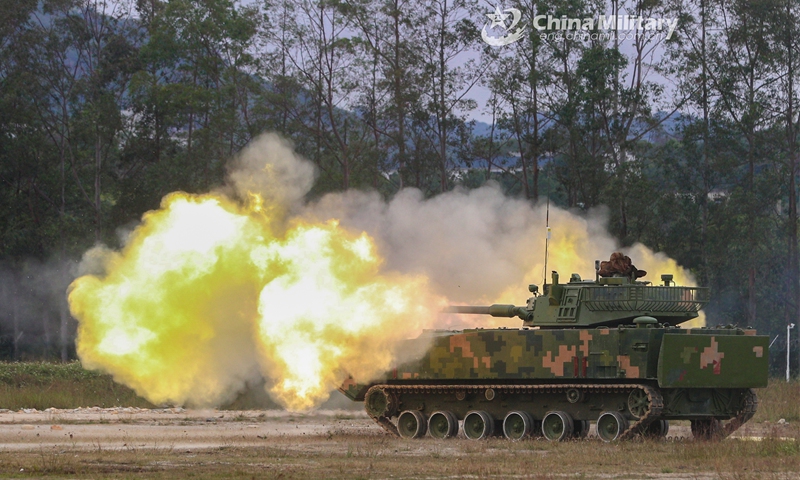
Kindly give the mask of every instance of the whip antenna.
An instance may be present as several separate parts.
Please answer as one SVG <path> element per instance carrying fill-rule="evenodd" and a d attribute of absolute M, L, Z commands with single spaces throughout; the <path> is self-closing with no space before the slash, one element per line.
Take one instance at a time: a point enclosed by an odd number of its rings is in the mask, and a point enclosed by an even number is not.
<path fill-rule="evenodd" d="M 549 240 L 551 236 L 551 230 L 549 226 L 549 195 L 547 199 L 546 214 L 546 233 L 545 256 L 544 262 L 543 281 L 543 291 L 547 284 L 546 282 L 547 268 L 548 252 Z"/>

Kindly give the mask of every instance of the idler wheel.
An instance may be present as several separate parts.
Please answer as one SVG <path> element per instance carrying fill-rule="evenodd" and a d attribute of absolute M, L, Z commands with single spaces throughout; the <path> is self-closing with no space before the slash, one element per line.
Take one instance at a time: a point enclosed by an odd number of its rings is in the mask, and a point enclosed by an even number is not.
<path fill-rule="evenodd" d="M 628 429 L 628 421 L 618 412 L 607 411 L 601 414 L 597 421 L 597 432 L 599 437 L 606 442 L 611 442 L 618 439 L 623 432 Z"/>
<path fill-rule="evenodd" d="M 723 438 L 724 434 L 723 428 L 720 420 L 713 418 L 702 418 L 704 419 L 691 420 L 691 430 L 695 439 L 699 440 L 708 441 L 719 440 Z"/>
<path fill-rule="evenodd" d="M 427 429 L 427 423 L 422 413 L 415 410 L 406 410 L 399 415 L 397 426 L 398 433 L 402 438 L 411 439 L 422 438 L 425 434 Z"/>
<path fill-rule="evenodd" d="M 574 424 L 573 436 L 574 438 L 583 439 L 587 437 L 589 432 L 590 426 L 590 422 L 586 420 L 573 420 Z"/>
<path fill-rule="evenodd" d="M 644 417 L 650 409 L 650 400 L 647 394 L 644 390 L 638 388 L 630 392 L 628 399 L 628 409 L 633 416 L 638 419 Z"/>
<path fill-rule="evenodd" d="M 570 438 L 574 430 L 574 423 L 570 415 L 562 411 L 551 411 L 546 414 L 542 421 L 542 433 L 545 438 L 550 441 L 563 441 Z"/>
<path fill-rule="evenodd" d="M 458 432 L 458 421 L 455 415 L 449 411 L 436 411 L 428 418 L 428 430 L 432 438 L 445 439 L 455 437 Z"/>
<path fill-rule="evenodd" d="M 503 433 L 506 438 L 513 441 L 521 440 L 531 435 L 534 424 L 533 418 L 527 412 L 521 411 L 510 411 L 505 417 L 503 423 Z"/>
<path fill-rule="evenodd" d="M 493 436 L 495 431 L 493 418 L 486 411 L 469 411 L 464 419 L 463 426 L 464 432 L 467 438 L 474 440 L 484 439 Z"/>
<path fill-rule="evenodd" d="M 378 386 L 374 386 L 368 390 L 365 396 L 364 405 L 365 403 L 365 409 L 370 416 L 374 418 L 381 417 L 392 417 L 396 412 L 397 403 L 393 394 L 383 388 Z"/>

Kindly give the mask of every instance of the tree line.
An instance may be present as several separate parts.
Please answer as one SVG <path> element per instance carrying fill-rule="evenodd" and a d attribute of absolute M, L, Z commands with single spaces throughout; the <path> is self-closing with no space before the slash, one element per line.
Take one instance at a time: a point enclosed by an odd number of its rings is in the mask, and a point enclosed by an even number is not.
<path fill-rule="evenodd" d="M 118 234 L 172 191 L 204 192 L 223 182 L 226 159 L 262 131 L 276 131 L 293 140 L 298 151 L 316 164 L 321 175 L 311 195 L 354 188 L 375 190 L 388 197 L 408 186 L 432 196 L 456 187 L 473 188 L 494 180 L 509 194 L 580 210 L 607 208 L 611 232 L 624 244 L 640 242 L 675 258 L 715 292 L 707 311 L 712 323 L 750 325 L 775 336 L 798 319 L 797 158 L 800 117 L 798 102 L 799 1 L 657 0 L 591 0 L 509 1 L 502 8 L 518 8 L 527 27 L 520 41 L 498 48 L 486 46 L 480 35 L 495 7 L 472 0 L 275 0 L 236 2 L 229 0 L 21 0 L 0 5 L 0 256 L 6 281 L 0 295 L 0 357 L 70 357 L 73 330 L 62 300 L 33 308 L 50 295 L 53 277 L 69 282 L 69 271 L 37 276 L 33 263 L 73 261 L 94 243 L 119 244 Z M 576 18 L 622 15 L 679 20 L 675 32 L 635 31 L 626 37 L 549 35 L 533 27 L 535 15 Z"/>

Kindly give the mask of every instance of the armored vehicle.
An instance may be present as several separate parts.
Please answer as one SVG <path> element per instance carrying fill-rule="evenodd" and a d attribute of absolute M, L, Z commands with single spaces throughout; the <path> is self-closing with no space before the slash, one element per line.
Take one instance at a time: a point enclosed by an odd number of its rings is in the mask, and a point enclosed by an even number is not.
<path fill-rule="evenodd" d="M 475 329 L 459 331 L 428 330 L 402 347 L 426 352 L 416 361 L 395 366 L 383 378 L 367 383 L 349 377 L 339 390 L 354 401 L 363 401 L 368 414 L 387 431 L 405 438 L 419 438 L 427 434 L 442 439 L 462 434 L 473 440 L 502 435 L 514 441 L 536 434 L 554 442 L 587 435 L 593 421 L 598 435 L 604 442 L 641 436 L 666 437 L 670 420 L 689 420 L 695 438 L 716 439 L 732 433 L 755 414 L 758 400 L 753 388 L 766 387 L 768 375 L 768 337 L 756 335 L 755 330 L 733 327 L 681 328 L 676 325 L 696 317 L 709 298 L 709 289 L 674 285 L 672 274 L 662 274 L 659 285 L 637 279 L 646 273 L 635 269 L 628 258 L 615 253 L 610 262 L 595 262 L 595 280 L 583 280 L 575 273 L 563 284 L 555 271 L 540 295 L 536 285 L 530 285 L 527 305 L 453 306 L 448 312 L 521 318 L 522 328 Z"/>

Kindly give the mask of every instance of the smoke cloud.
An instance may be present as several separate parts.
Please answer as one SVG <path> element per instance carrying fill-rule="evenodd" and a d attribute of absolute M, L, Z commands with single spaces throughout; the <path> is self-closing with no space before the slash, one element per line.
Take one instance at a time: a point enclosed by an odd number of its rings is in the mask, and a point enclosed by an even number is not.
<path fill-rule="evenodd" d="M 230 197 L 250 201 L 253 195 L 259 195 L 265 204 L 275 208 L 290 209 L 301 204 L 305 195 L 312 189 L 316 175 L 315 168 L 312 163 L 295 153 L 291 143 L 274 133 L 268 133 L 260 136 L 247 145 L 228 165 L 228 183 L 222 192 Z"/>
<path fill-rule="evenodd" d="M 547 206 L 505 196 L 495 183 L 473 190 L 455 190 L 426 200 L 416 189 L 405 189 L 386 203 L 377 194 L 352 191 L 330 194 L 306 208 L 303 214 L 313 219 L 338 218 L 343 226 L 365 231 L 375 238 L 389 269 L 428 276 L 435 293 L 455 302 L 471 304 L 506 303 L 523 304 L 528 295 L 527 284 L 542 284 L 545 278 L 550 281 L 550 271 L 559 271 L 563 280 L 576 272 L 583 278 L 594 278 L 594 260 L 607 260 L 612 252 L 620 250 L 629 255 L 638 268 L 648 271 L 648 279 L 658 279 L 660 273 L 673 273 L 678 284 L 695 285 L 694 276 L 662 253 L 655 253 L 640 243 L 623 250 L 607 230 L 607 218 L 602 208 L 580 215 L 552 206 L 549 212 L 551 235 L 548 248 L 548 273 L 544 271 L 547 216 Z M 482 324 L 518 326 L 517 319 L 482 319 Z"/>
<path fill-rule="evenodd" d="M 541 283 L 544 273 L 546 207 L 504 196 L 495 184 L 472 190 L 455 190 L 426 200 L 418 190 L 404 189 L 388 202 L 375 193 L 351 191 L 326 195 L 314 203 L 303 203 L 316 177 L 313 165 L 293 152 L 290 143 L 271 133 L 254 140 L 230 164 L 228 183 L 218 191 L 203 195 L 171 193 L 130 232 L 120 252 L 98 247 L 85 253 L 81 276 L 70 285 L 69 308 L 79 323 L 77 351 L 85 367 L 105 371 L 153 402 L 208 406 L 230 401 L 239 390 L 264 378 L 271 397 L 287 408 L 301 411 L 319 405 L 349 373 L 361 381 L 377 376 L 401 359 L 400 341 L 418 334 L 421 329 L 461 326 L 519 325 L 515 319 L 462 318 L 437 313 L 448 303 L 525 303 L 528 283 Z M 548 270 L 594 276 L 593 260 L 608 258 L 618 245 L 606 231 L 603 212 L 582 216 L 551 207 Z M 653 274 L 674 273 L 677 283 L 692 284 L 691 276 L 666 257 L 637 244 L 627 251 L 637 266 Z"/>

